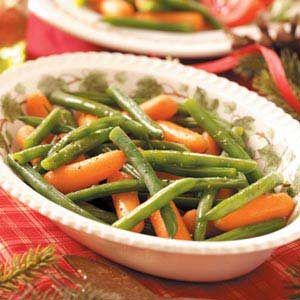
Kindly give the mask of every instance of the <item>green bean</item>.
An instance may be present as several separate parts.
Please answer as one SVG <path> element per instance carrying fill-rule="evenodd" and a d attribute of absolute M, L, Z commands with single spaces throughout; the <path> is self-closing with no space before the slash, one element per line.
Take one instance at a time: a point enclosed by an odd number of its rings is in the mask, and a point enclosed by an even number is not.
<path fill-rule="evenodd" d="M 211 135 L 215 140 L 231 157 L 243 159 L 251 159 L 250 155 L 247 152 L 232 136 L 228 131 L 221 127 L 217 121 L 213 118 L 212 118 L 210 113 L 200 104 L 200 102 L 194 99 L 188 99 L 184 104 L 186 108 L 199 125 Z M 248 178 L 252 181 L 257 180 L 263 176 L 260 171 L 256 168 L 250 173 Z"/>
<path fill-rule="evenodd" d="M 255 198 L 273 189 L 277 186 L 283 183 L 283 177 L 277 173 L 270 173 L 270 174 L 260 179 L 256 182 L 241 190 L 234 195 L 224 200 L 217 205 L 208 212 L 206 214 L 202 219 L 209 220 L 217 220 L 223 217 L 240 208 L 248 203 Z"/>
<path fill-rule="evenodd" d="M 185 178 L 176 181 L 167 186 L 156 193 L 150 198 L 146 201 L 111 225 L 114 227 L 122 229 L 129 230 L 133 228 L 137 224 L 141 221 L 146 219 L 153 213 L 168 204 L 171 200 L 180 195 L 192 189 L 197 183 L 197 179 L 191 178 Z"/>
<path fill-rule="evenodd" d="M 17 118 L 19 119 L 19 120 L 24 122 L 25 124 L 35 127 L 39 126 L 43 120 L 43 119 L 39 117 L 25 116 L 21 116 Z M 56 124 L 52 131 L 52 133 L 56 134 L 61 133 L 65 133 L 69 132 L 75 128 L 68 125 L 62 124 Z"/>
<path fill-rule="evenodd" d="M 204 216 L 211 208 L 217 192 L 216 190 L 206 190 L 201 197 L 197 210 L 196 214 L 196 218 L 194 236 L 194 240 L 199 241 L 204 240 L 205 238 L 206 231 L 208 222 L 206 221 L 201 220 L 202 216 Z"/>
<path fill-rule="evenodd" d="M 62 123 L 68 126 L 70 126 L 74 128 L 78 127 L 77 122 L 75 120 L 73 115 L 69 110 L 65 109 L 61 109 L 61 117 Z"/>
<path fill-rule="evenodd" d="M 53 153 L 41 161 L 41 166 L 46 170 L 52 170 L 56 169 L 61 166 L 66 164 L 74 159 L 80 155 L 98 146 L 103 143 L 109 139 L 109 134 L 113 128 L 106 128 L 108 129 L 99 130 L 92 133 L 83 138 L 69 144 L 57 152 Z"/>
<path fill-rule="evenodd" d="M 85 99 L 90 100 L 104 104 L 110 106 L 115 106 L 116 104 L 114 100 L 105 93 L 97 92 L 76 92 L 64 91 L 75 96 L 78 96 Z"/>
<path fill-rule="evenodd" d="M 133 17 L 123 17 L 111 16 L 107 16 L 102 18 L 102 22 L 103 21 L 112 25 L 122 27 L 128 27 L 145 29 L 154 30 L 166 31 L 185 32 L 191 32 L 195 31 L 195 27 L 191 25 L 186 23 L 171 23 L 159 22 L 151 20 L 144 20 Z"/>
<path fill-rule="evenodd" d="M 61 110 L 57 108 L 53 110 L 49 113 L 49 114 L 33 132 L 26 138 L 24 142 L 25 148 L 29 148 L 40 144 L 51 132 L 57 123 L 58 123 L 61 116 Z"/>
<path fill-rule="evenodd" d="M 260 236 L 268 234 L 278 230 L 282 228 L 286 225 L 286 221 L 281 218 L 277 218 L 279 219 L 274 219 L 272 220 L 259 223 L 252 225 L 245 226 L 238 228 L 232 230 L 211 238 L 206 241 L 224 241 L 237 240 L 251 238 Z"/>
<path fill-rule="evenodd" d="M 104 221 L 104 222 L 108 224 L 112 224 L 118 219 L 115 213 L 104 210 L 101 209 L 87 202 L 81 202 L 77 205 L 79 206 L 86 211 L 90 213 L 97 218 Z"/>
<path fill-rule="evenodd" d="M 209 12 L 208 8 L 203 5 L 197 1 L 193 0 L 159 0 L 159 1 L 172 9 L 187 11 L 193 11 L 197 12 L 203 16 L 206 21 L 212 25 L 215 29 L 219 29 L 223 28 L 223 25 Z"/>
<path fill-rule="evenodd" d="M 225 177 L 232 178 L 236 177 L 238 171 L 234 168 L 214 167 L 207 167 L 185 168 L 181 168 L 176 166 L 168 165 L 162 165 L 153 163 L 152 166 L 156 171 L 160 171 L 170 173 L 178 176 L 197 177 L 195 178 L 204 177 Z"/>
<path fill-rule="evenodd" d="M 47 183 L 41 175 L 35 171 L 31 167 L 27 165 L 23 166 L 19 165 L 12 157 L 11 155 L 8 155 L 7 158 L 8 163 L 11 168 L 28 184 L 36 191 L 53 202 L 57 204 L 78 214 L 93 220 L 104 223 L 102 220 L 98 219 L 75 204 L 67 197 L 63 194 L 57 190 L 51 185 Z"/>
<path fill-rule="evenodd" d="M 163 131 L 157 123 L 152 120 L 149 116 L 145 114 L 145 112 L 141 109 L 137 103 L 125 94 L 116 87 L 114 86 L 110 86 L 106 91 L 108 95 L 110 95 L 121 108 L 128 112 L 129 115 L 134 119 L 142 124 L 148 131 L 150 136 L 154 138 L 162 139 L 163 137 Z"/>
<path fill-rule="evenodd" d="M 158 12 L 165 11 L 169 10 L 169 7 L 160 1 L 154 0 L 150 0 L 146 1 L 136 1 L 135 4 L 137 8 L 138 11 L 147 12 Z"/>
<path fill-rule="evenodd" d="M 26 149 L 12 154 L 12 158 L 22 165 L 27 163 L 32 160 L 39 157 L 44 157 L 48 152 L 51 149 L 52 145 L 48 144 L 43 144 L 45 145 L 41 145 Z"/>
<path fill-rule="evenodd" d="M 66 93 L 62 91 L 58 90 L 51 93 L 49 98 L 52 103 L 66 107 L 72 109 L 83 112 L 92 114 L 100 117 L 109 116 L 122 116 L 121 112 L 118 111 L 108 106 L 101 103 L 89 100 L 85 98 Z"/>
<path fill-rule="evenodd" d="M 82 126 L 73 130 L 62 138 L 58 143 L 54 145 L 49 154 L 51 154 L 58 151 L 71 142 L 75 141 L 84 137 L 100 129 L 104 129 L 110 127 L 120 126 L 126 131 L 131 133 L 136 136 L 144 139 L 147 135 L 147 133 L 141 125 L 135 121 L 126 119 L 121 116 L 114 116 L 112 117 L 105 117 L 100 119 L 93 122 L 89 125 Z"/>
<path fill-rule="evenodd" d="M 235 168 L 239 171 L 244 172 L 248 172 L 254 169 L 258 165 L 255 161 L 243 159 L 239 159 L 226 157 L 195 153 L 187 152 L 170 151 L 156 150 L 145 150 L 141 152 L 150 164 L 169 165 L 177 166 L 183 168 L 208 167 L 220 167 Z"/>
<path fill-rule="evenodd" d="M 162 186 L 160 181 L 150 164 L 146 161 L 135 145 L 132 141 L 120 127 L 117 127 L 112 130 L 110 134 L 110 138 L 114 144 L 116 144 L 124 153 L 129 161 L 139 173 L 144 181 L 149 191 L 151 196 L 153 196 L 161 190 Z M 160 211 L 166 227 L 169 234 L 171 238 L 176 234 L 177 230 L 177 220 L 176 216 L 169 203 L 167 203 L 165 209 L 163 206 Z"/>
<path fill-rule="evenodd" d="M 97 185 L 78 191 L 68 194 L 68 197 L 73 201 L 86 201 L 109 196 L 113 194 L 135 191 L 142 192 L 146 192 L 147 188 L 143 180 L 131 179 L 127 179 L 116 182 L 108 183 Z M 229 179 L 225 178 L 213 177 L 211 178 L 198 178 L 196 187 L 192 189 L 192 192 L 197 192 L 209 189 L 232 188 L 238 189 L 243 188 L 248 185 L 247 180 L 244 178 Z M 161 186 L 165 187 L 174 181 L 162 180 L 160 182 Z"/>
<path fill-rule="evenodd" d="M 198 124 L 193 118 L 189 117 L 184 117 L 176 116 L 172 118 L 171 121 L 182 126 L 189 128 L 195 128 L 200 126 Z"/>

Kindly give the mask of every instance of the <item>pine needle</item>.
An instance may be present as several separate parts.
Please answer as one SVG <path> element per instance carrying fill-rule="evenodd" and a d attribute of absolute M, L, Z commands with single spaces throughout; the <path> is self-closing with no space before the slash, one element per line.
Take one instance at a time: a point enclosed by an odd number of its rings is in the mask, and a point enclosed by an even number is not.
<path fill-rule="evenodd" d="M 15 255 L 12 259 L 10 263 L 3 264 L 0 268 L 0 290 L 5 291 L 13 291 L 17 290 L 19 286 L 23 284 L 27 284 L 40 275 L 44 269 L 52 265 L 57 259 L 55 253 L 55 249 L 53 245 L 50 245 L 42 249 L 39 245 L 36 249 L 29 249 L 29 251 L 21 255 Z"/>

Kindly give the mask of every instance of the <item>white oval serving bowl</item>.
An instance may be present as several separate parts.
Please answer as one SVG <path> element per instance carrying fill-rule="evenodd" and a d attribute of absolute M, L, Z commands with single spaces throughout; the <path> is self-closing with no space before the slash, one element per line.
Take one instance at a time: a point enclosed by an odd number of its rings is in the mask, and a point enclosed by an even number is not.
<path fill-rule="evenodd" d="M 226 79 L 173 62 L 130 55 L 103 53 L 75 53 L 38 59 L 6 72 L 0 76 L 0 91 L 1 107 L 0 112 L 1 134 L 8 143 L 22 122 L 16 121 L 12 122 L 20 107 L 25 95 L 38 89 L 48 90 L 62 84 L 68 84 L 70 88 L 98 87 L 106 82 L 114 82 L 130 94 L 144 92 L 163 91 L 184 97 L 191 95 L 197 86 L 203 87 L 212 99 L 219 98 L 209 104 L 215 108 L 221 116 L 231 122 L 244 125 L 251 137 L 248 141 L 258 162 L 265 171 L 277 170 L 282 173 L 288 182 L 292 182 L 299 193 L 300 140 L 300 124 L 267 100 Z M 36 192 L 19 179 L 0 158 L 0 186 L 12 196 L 52 220 L 71 237 L 109 259 L 139 271 L 167 278 L 188 281 L 214 281 L 230 279 L 248 273 L 264 262 L 275 248 L 300 238 L 300 221 L 295 212 L 290 224 L 278 231 L 265 236 L 240 241 L 220 242 L 202 242 L 170 240 L 124 231 L 84 218 L 53 203 Z M 294 199 L 299 201 L 299 194 Z M 3 148 L 0 153 L 5 154 Z"/>

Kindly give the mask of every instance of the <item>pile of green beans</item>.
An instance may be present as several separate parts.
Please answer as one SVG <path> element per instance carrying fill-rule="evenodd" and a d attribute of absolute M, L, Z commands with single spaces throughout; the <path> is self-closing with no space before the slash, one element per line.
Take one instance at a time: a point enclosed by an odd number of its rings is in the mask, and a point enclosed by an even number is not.
<path fill-rule="evenodd" d="M 54 91 L 49 96 L 50 102 L 55 106 L 45 119 L 29 116 L 20 116 L 19 120 L 36 128 L 24 141 L 25 148 L 7 156 L 7 162 L 19 177 L 39 193 L 59 205 L 87 218 L 125 230 L 132 230 L 136 225 L 150 217 L 154 212 L 159 211 L 166 230 L 170 238 L 176 237 L 179 225 L 178 213 L 174 209 L 173 204 L 184 212 L 196 208 L 195 228 L 191 235 L 195 241 L 224 241 L 250 238 L 270 233 L 285 226 L 286 220 L 280 218 L 236 228 L 213 237 L 208 238 L 207 223 L 225 217 L 243 207 L 256 198 L 275 189 L 284 183 L 282 176 L 274 172 L 264 176 L 255 161 L 251 159 L 243 140 L 244 128 L 234 128 L 203 106 L 206 95 L 199 89 L 193 98 L 186 99 L 171 121 L 182 124 L 198 132 L 206 131 L 212 136 L 225 154 L 219 156 L 192 152 L 187 146 L 177 142 L 165 140 L 167 136 L 162 128 L 141 109 L 139 102 L 125 94 L 122 90 L 114 86 L 111 86 L 103 93 L 87 92 Z M 87 158 L 120 149 L 124 154 L 127 160 L 119 170 L 128 174 L 130 179 L 101 182 L 67 194 L 63 194 L 45 180 L 43 176 L 47 171 L 49 176 L 69 168 L 60 168 L 69 164 L 81 155 Z M 111 207 L 111 195 L 136 192 L 142 203 L 119 219 Z M 94 115 L 100 118 L 88 125 L 78 126 L 74 118 L 73 110 Z M 233 195 L 225 199 L 219 200 L 218 192 L 222 189 L 233 189 Z M 50 144 L 44 142 L 50 134 L 55 136 Z M 178 5 L 181 1 L 165 1 Z M 83 167 L 79 162 L 74 169 Z M 153 233 L 149 228 L 142 231 Z M 160 178 L 176 178 L 170 180 Z"/>

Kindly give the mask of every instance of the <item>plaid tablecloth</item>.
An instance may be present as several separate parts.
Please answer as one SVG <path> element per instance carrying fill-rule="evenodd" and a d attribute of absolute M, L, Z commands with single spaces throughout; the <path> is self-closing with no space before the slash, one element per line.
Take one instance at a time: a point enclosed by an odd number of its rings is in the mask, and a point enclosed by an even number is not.
<path fill-rule="evenodd" d="M 268 261 L 251 273 L 238 279 L 217 283 L 186 283 L 162 279 L 129 270 L 133 276 L 157 295 L 169 297 L 195 297 L 219 300 L 276 300 L 287 299 L 289 290 L 285 287 L 287 283 L 291 283 L 291 277 L 286 271 L 287 267 L 300 261 L 300 242 L 295 242 L 276 250 Z M 43 246 L 54 244 L 59 254 L 73 254 L 91 257 L 96 257 L 95 253 L 71 239 L 49 220 L 9 196 L 0 189 L 0 259 L 2 263 L 9 261 L 12 256 L 17 253 L 22 253 L 30 248 L 34 248 L 39 245 Z M 31 58 L 58 53 L 76 51 L 99 50 L 99 47 L 77 39 L 56 29 L 40 20 L 34 16 L 30 16 L 27 37 L 29 54 Z"/>

